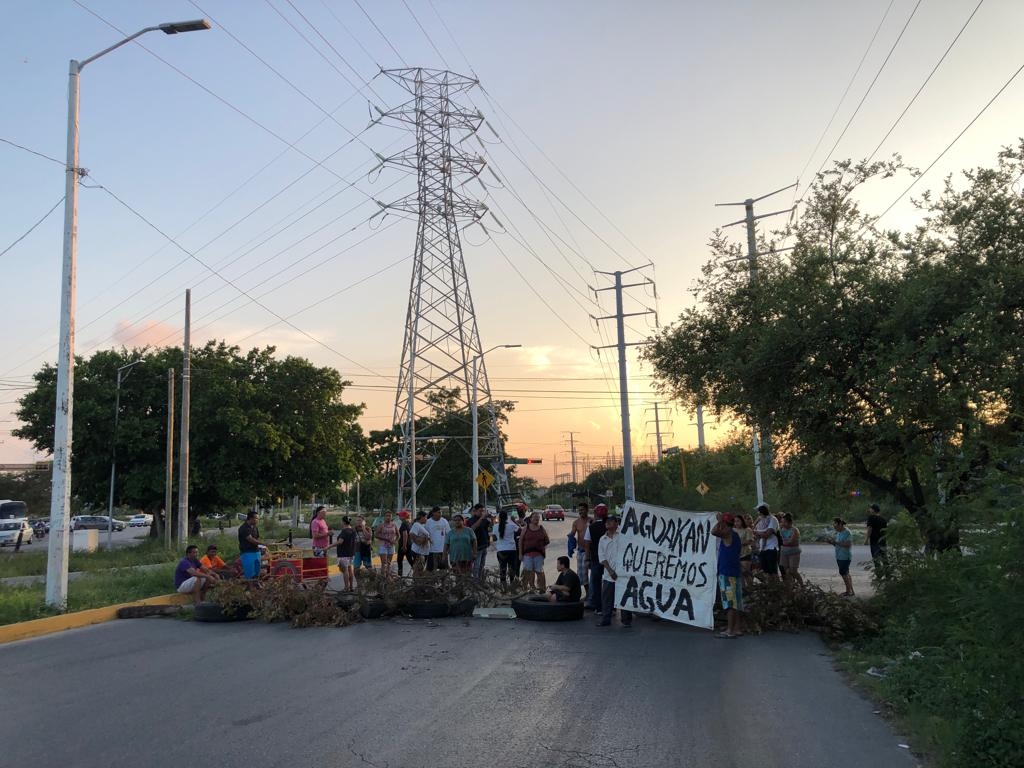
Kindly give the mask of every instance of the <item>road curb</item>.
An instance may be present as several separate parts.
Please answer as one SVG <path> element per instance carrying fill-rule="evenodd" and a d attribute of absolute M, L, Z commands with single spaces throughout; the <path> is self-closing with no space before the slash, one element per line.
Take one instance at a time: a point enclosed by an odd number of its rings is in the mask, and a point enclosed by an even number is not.
<path fill-rule="evenodd" d="M 191 603 L 193 599 L 191 595 L 173 593 L 120 604 L 70 613 L 6 625 L 0 627 L 0 645 L 11 642 L 38 637 L 67 630 L 103 623 L 117 618 L 117 610 L 124 607 L 152 605 L 179 605 Z"/>

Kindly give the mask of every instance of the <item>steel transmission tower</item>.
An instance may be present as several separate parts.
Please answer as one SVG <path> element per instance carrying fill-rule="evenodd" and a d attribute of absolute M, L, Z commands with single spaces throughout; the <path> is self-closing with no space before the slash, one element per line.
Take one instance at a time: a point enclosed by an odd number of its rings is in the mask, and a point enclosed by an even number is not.
<path fill-rule="evenodd" d="M 378 122 L 388 122 L 414 131 L 416 144 L 380 162 L 417 174 L 417 192 L 392 203 L 380 203 L 382 209 L 416 215 L 418 227 L 393 422 L 401 428 L 402 440 L 397 472 L 397 509 L 416 507 L 416 494 L 437 457 L 455 437 L 462 438 L 467 434 L 416 438 L 417 422 L 436 413 L 429 397 L 443 388 L 458 393 L 455 410 L 469 412 L 475 382 L 476 399 L 491 416 L 481 427 L 480 463 L 494 462 L 499 487 L 504 487 L 503 454 L 460 239 L 461 230 L 480 219 L 488 210 L 483 204 L 462 194 L 465 184 L 484 170 L 485 159 L 464 150 L 466 140 L 477 132 L 484 119 L 480 112 L 460 104 L 457 99 L 478 84 L 477 80 L 445 70 L 402 68 L 382 71 L 384 75 L 408 92 L 412 98 L 392 110 L 379 110 Z"/>

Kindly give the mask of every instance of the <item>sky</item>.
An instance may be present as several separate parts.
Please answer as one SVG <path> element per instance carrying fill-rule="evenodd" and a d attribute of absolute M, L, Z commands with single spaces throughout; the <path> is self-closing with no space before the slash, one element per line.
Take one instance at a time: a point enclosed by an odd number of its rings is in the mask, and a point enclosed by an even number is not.
<path fill-rule="evenodd" d="M 1016 79 L 944 155 L 940 155 L 1021 65 L 1018 41 L 1024 3 L 1006 0 L 863 0 L 859 2 L 687 2 L 371 0 L 45 0 L 9 4 L 0 33 L 0 165 L 3 169 L 0 244 L 6 321 L 0 339 L 0 463 L 36 459 L 30 446 L 14 438 L 16 401 L 42 363 L 56 360 L 67 110 L 67 67 L 145 26 L 206 16 L 212 30 L 172 36 L 152 32 L 88 65 L 81 76 L 80 165 L 89 171 L 80 191 L 76 351 L 182 343 L 184 289 L 193 289 L 193 345 L 215 337 L 245 348 L 268 345 L 337 368 L 352 384 L 345 398 L 366 404 L 365 430 L 391 426 L 415 239 L 415 221 L 378 213 L 377 200 L 389 203 L 415 190 L 415 179 L 375 165 L 408 143 L 410 137 L 370 121 L 375 109 L 400 105 L 404 93 L 377 72 L 406 65 L 454 70 L 480 79 L 466 100 L 488 120 L 476 145 L 492 169 L 465 191 L 483 200 L 497 219 L 464 230 L 464 254 L 483 347 L 516 343 L 485 358 L 492 395 L 518 403 L 508 426 L 510 455 L 544 459 L 520 471 L 545 483 L 569 470 L 570 432 L 583 469 L 622 454 L 615 350 L 593 351 L 614 341 L 614 323 L 591 320 L 615 312 L 605 272 L 642 266 L 658 289 L 628 291 L 626 312 L 657 311 L 628 321 L 627 342 L 641 341 L 694 303 L 692 293 L 713 229 L 742 216 L 742 210 L 714 207 L 794 184 L 800 186 L 760 203 L 758 212 L 788 208 L 831 160 L 866 157 L 874 151 L 972 13 L 971 21 L 875 157 L 899 152 L 909 165 L 932 170 L 884 216 L 887 227 L 910 227 L 917 217 L 910 198 L 963 168 L 992 165 L 999 148 L 1019 139 L 1024 85 Z M 628 364 L 633 454 L 649 456 L 655 443 L 652 373 L 631 347 Z M 694 415 L 670 404 L 659 408 L 664 445 L 696 446 Z M 907 176 L 867 187 L 861 201 L 865 211 L 881 213 L 906 190 Z M 731 427 L 708 420 L 708 441 L 722 438 Z"/>

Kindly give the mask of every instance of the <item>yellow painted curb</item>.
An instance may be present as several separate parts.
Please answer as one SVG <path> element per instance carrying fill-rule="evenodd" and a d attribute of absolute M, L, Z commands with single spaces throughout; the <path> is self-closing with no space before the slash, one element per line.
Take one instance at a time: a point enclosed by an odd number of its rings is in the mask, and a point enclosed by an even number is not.
<path fill-rule="evenodd" d="M 122 607 L 152 605 L 174 605 L 187 604 L 192 601 L 191 595 L 173 593 L 105 607 L 80 611 L 44 618 L 0 626 L 0 644 L 32 638 L 67 630 L 106 622 L 117 618 L 117 610 Z"/>
<path fill-rule="evenodd" d="M 118 609 L 133 606 L 158 605 L 184 605 L 193 601 L 192 595 L 173 593 L 115 605 L 0 626 L 0 644 L 38 637 L 71 629 L 102 623 L 116 619 Z M 341 572 L 335 564 L 327 567 L 329 575 L 336 575 Z"/>

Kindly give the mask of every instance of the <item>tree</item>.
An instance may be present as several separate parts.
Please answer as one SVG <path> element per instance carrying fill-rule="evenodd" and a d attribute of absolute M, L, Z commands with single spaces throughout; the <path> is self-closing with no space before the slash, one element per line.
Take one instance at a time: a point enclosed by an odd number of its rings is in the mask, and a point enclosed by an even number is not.
<path fill-rule="evenodd" d="M 702 405 L 750 424 L 768 425 L 780 451 L 830 457 L 839 468 L 893 498 L 914 517 L 929 547 L 942 550 L 958 545 L 957 505 L 949 502 L 969 492 L 975 479 L 991 465 L 999 447 L 1020 439 L 1022 431 L 1022 308 L 1024 296 L 1024 202 L 1012 186 L 1024 171 L 1024 145 L 1001 152 L 997 168 L 966 172 L 966 188 L 957 192 L 950 178 L 938 199 L 926 194 L 919 203 L 925 219 L 913 232 L 877 231 L 872 218 L 861 213 L 854 197 L 863 186 L 899 172 L 899 163 L 841 163 L 821 176 L 794 231 L 795 246 L 788 258 L 763 258 L 757 281 L 751 283 L 730 260 L 738 254 L 717 232 L 711 241 L 712 257 L 695 292 L 702 305 L 684 312 L 676 323 L 659 334 L 646 352 L 665 390 L 690 405 Z"/>
<path fill-rule="evenodd" d="M 362 435 L 356 420 L 363 406 L 342 403 L 345 383 L 335 369 L 317 367 L 299 357 L 274 358 L 274 348 L 254 349 L 243 355 L 238 348 L 212 341 L 192 352 L 190 456 L 190 501 L 194 514 L 249 503 L 256 497 L 327 495 L 355 476 L 361 465 Z M 150 510 L 160 509 L 164 498 L 167 407 L 166 370 L 181 367 L 181 350 L 166 348 L 155 350 L 104 350 L 76 363 L 72 473 L 72 492 L 82 503 L 106 503 L 113 444 L 117 445 L 117 501 Z M 24 425 L 13 433 L 32 442 L 38 451 L 52 451 L 56 369 L 49 364 L 35 374 L 36 387 L 21 399 L 18 416 Z M 116 369 L 129 361 L 142 359 L 122 381 L 118 434 L 113 433 Z"/>

